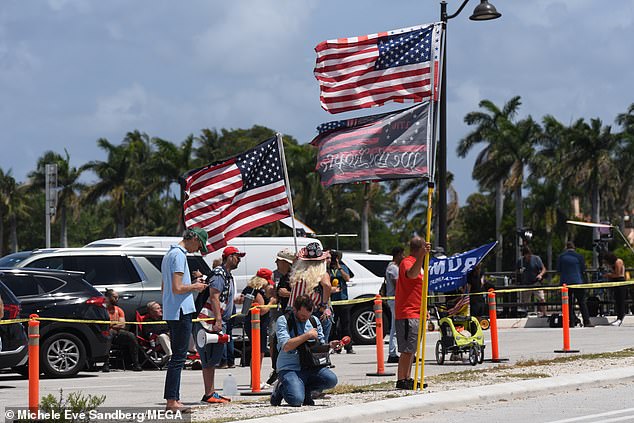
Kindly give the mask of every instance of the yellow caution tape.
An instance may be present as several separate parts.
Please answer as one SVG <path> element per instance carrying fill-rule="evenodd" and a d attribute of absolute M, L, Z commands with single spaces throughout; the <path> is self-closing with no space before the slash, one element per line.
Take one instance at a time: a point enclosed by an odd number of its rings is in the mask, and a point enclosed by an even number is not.
<path fill-rule="evenodd" d="M 606 282 L 566 285 L 570 289 L 610 288 L 621 286 L 634 285 L 634 280 L 624 281 Z M 88 320 L 76 319 L 54 318 L 38 317 L 32 320 L 44 321 L 53 321 L 71 323 L 83 323 L 102 324 L 109 325 L 114 322 L 107 320 Z M 508 293 L 543 290 L 560 291 L 563 286 L 540 286 L 529 288 L 514 288 L 500 289 L 493 291 L 496 293 Z M 331 305 L 348 305 L 374 301 L 376 297 L 365 297 L 357 299 L 332 301 Z M 477 292 L 479 293 L 457 294 L 443 294 L 429 295 L 429 298 L 463 296 L 484 295 L 488 292 Z M 164 321 L 146 321 L 142 322 L 132 321 L 115 322 L 121 324 L 135 325 L 158 324 L 168 324 Z M 0 320 L 0 325 L 16 323 L 23 323 L 31 320 L 27 318 L 18 319 Z M 270 304 L 268 305 L 257 305 L 250 308 L 249 311 L 255 308 L 278 308 L 279 304 Z M 215 321 L 215 318 L 210 317 L 208 318 L 199 318 L 193 319 L 193 322 L 208 321 Z M 395 300 L 394 296 L 381 297 L 382 300 Z M 240 312 L 231 316 L 231 318 L 242 315 Z"/>

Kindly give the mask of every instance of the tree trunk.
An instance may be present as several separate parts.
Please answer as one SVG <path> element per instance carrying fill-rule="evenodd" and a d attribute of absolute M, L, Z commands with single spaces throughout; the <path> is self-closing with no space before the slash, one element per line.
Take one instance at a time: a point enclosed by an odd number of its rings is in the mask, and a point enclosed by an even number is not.
<path fill-rule="evenodd" d="M 0 212 L 0 257 L 4 256 L 4 216 L 2 212 Z"/>
<path fill-rule="evenodd" d="M 552 242 L 553 238 L 552 233 L 553 232 L 547 232 L 547 248 L 546 252 L 547 258 L 547 269 L 552 271 L 553 267 L 553 259 Z M 548 278 L 549 282 L 551 280 L 550 275 Z"/>
<path fill-rule="evenodd" d="M 59 209 L 60 209 L 60 215 L 61 213 L 60 222 L 60 243 L 62 248 L 67 248 L 68 246 L 67 227 L 67 216 L 66 207 L 62 204 Z"/>
<path fill-rule="evenodd" d="M 514 195 L 515 199 L 515 205 L 516 223 L 516 227 L 517 231 L 522 230 L 524 226 L 523 215 L 523 206 L 522 189 L 521 184 L 519 184 L 515 189 Z M 523 242 L 522 238 L 519 236 L 517 236 L 518 242 L 516 250 L 516 260 L 520 260 L 522 256 L 520 246 Z"/>
<path fill-rule="evenodd" d="M 600 223 L 600 197 L 599 190 L 597 184 L 594 184 L 591 190 L 591 218 L 592 222 L 596 223 Z M 593 267 L 598 269 L 599 263 L 598 256 L 598 252 L 593 248 Z M 600 239 L 599 230 L 598 228 L 593 228 L 593 241 Z"/>
<path fill-rule="evenodd" d="M 370 189 L 370 184 L 366 183 L 364 186 L 363 209 L 361 219 L 361 251 L 369 251 L 369 225 L 370 203 L 370 197 L 369 193 Z"/>
<path fill-rule="evenodd" d="M 117 227 L 116 230 L 117 237 L 125 237 L 125 218 L 123 208 L 121 205 L 117 213 L 116 224 Z"/>
<path fill-rule="evenodd" d="M 185 228 L 185 224 L 184 219 L 185 221 L 184 212 L 184 208 L 185 194 L 184 183 L 179 183 L 180 199 L 180 210 L 178 223 L 177 228 L 178 235 L 182 234 L 184 232 Z"/>
<path fill-rule="evenodd" d="M 10 216 L 10 239 L 11 247 L 10 247 L 12 252 L 18 252 L 18 247 L 17 226 L 17 219 L 15 215 Z"/>
<path fill-rule="evenodd" d="M 503 201 L 504 197 L 503 190 L 503 181 L 501 178 L 497 183 L 495 195 L 495 211 L 496 215 L 495 220 L 495 224 L 496 238 L 498 242 L 496 253 L 496 272 L 502 272 L 503 252 L 503 238 L 502 234 L 501 229 L 503 210 Z"/>

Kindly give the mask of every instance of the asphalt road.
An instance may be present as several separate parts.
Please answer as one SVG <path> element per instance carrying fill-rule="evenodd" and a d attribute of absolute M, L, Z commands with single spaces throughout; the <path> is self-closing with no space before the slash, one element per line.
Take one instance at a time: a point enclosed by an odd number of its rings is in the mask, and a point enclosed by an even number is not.
<path fill-rule="evenodd" d="M 58 395 L 61 388 L 66 393 L 80 391 L 85 394 L 97 394 L 106 395 L 105 406 L 113 407 L 142 406 L 160 406 L 164 404 L 162 399 L 165 371 L 148 371 L 143 372 L 113 371 L 109 373 L 83 372 L 71 379 L 41 379 L 40 384 L 40 397 L 50 393 Z M 509 363 L 530 359 L 549 359 L 559 356 L 554 350 L 562 348 L 562 329 L 540 328 L 524 329 L 504 329 L 499 331 L 499 342 L 500 358 L 509 358 Z M 571 328 L 571 347 L 585 353 L 615 351 L 634 346 L 634 326 L 611 327 L 606 325 L 592 328 Z M 340 383 L 363 385 L 388 380 L 395 380 L 395 377 L 366 377 L 366 373 L 376 371 L 376 350 L 374 346 L 354 346 L 357 354 L 351 355 L 343 353 L 332 357 Z M 28 381 L 15 374 L 1 373 L 0 378 L 0 406 L 25 407 L 28 403 Z M 472 367 L 467 364 L 448 362 L 441 366 L 435 363 L 434 349 L 439 333 L 427 334 L 425 376 L 455 371 L 467 370 Z M 181 396 L 185 403 L 197 404 L 203 392 L 201 371 L 185 370 L 182 375 Z M 237 381 L 239 390 L 248 392 L 249 367 L 232 369 L 216 370 L 216 388 L 222 388 L 223 378 L 232 372 Z M 264 358 L 262 380 L 266 379 L 271 369 L 269 358 Z M 489 332 L 485 332 L 487 346 L 485 359 L 490 358 Z M 385 372 L 396 372 L 396 364 L 385 364 Z M 479 368 L 496 365 L 486 361 Z M 387 344 L 383 350 L 387 358 Z"/>
<path fill-rule="evenodd" d="M 634 404 L 632 400 L 634 396 L 634 385 L 630 383 L 618 383 L 586 388 L 582 390 L 574 389 L 566 392 L 530 394 L 523 398 L 510 401 L 499 401 L 487 403 L 465 404 L 460 407 L 401 417 L 397 420 L 386 420 L 390 423 L 417 423 L 423 421 L 438 423 L 473 422 L 504 423 L 511 421 L 515 423 L 585 423 L 634 422 Z"/>

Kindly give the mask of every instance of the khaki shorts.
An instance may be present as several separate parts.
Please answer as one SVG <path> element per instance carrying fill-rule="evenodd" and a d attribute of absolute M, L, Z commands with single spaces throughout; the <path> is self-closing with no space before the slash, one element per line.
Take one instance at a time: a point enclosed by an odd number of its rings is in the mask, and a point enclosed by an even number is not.
<path fill-rule="evenodd" d="M 399 319 L 395 320 L 396 333 L 398 352 L 403 353 L 416 353 L 418 337 L 419 319 L 417 318 L 410 319 Z"/>
<path fill-rule="evenodd" d="M 531 302 L 531 298 L 534 294 L 535 301 L 538 302 L 545 302 L 545 295 L 543 290 L 530 290 L 528 291 L 520 291 L 520 302 L 523 303 L 529 303 Z"/>

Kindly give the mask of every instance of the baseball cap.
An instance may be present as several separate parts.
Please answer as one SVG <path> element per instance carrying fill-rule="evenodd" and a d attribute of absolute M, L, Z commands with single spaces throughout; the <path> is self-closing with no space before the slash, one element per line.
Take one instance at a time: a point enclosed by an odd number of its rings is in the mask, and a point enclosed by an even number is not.
<path fill-rule="evenodd" d="M 202 246 L 200 250 L 203 253 L 208 253 L 207 244 L 208 239 L 208 235 L 206 231 L 202 228 L 198 227 L 192 227 L 188 229 L 193 232 L 200 241 Z"/>
<path fill-rule="evenodd" d="M 267 280 L 270 285 L 274 285 L 274 281 L 272 279 L 272 274 L 273 274 L 272 270 L 271 270 L 267 268 L 260 268 L 257 272 L 256 276 L 260 277 Z"/>
<path fill-rule="evenodd" d="M 286 248 L 286 249 L 281 250 L 277 253 L 276 260 L 280 260 L 288 262 L 289 264 L 293 264 L 294 261 L 296 257 L 295 253 L 293 253 L 290 249 Z"/>
<path fill-rule="evenodd" d="M 234 254 L 238 255 L 239 257 L 243 257 L 247 254 L 244 252 L 240 252 L 237 248 L 232 246 L 227 246 L 223 251 L 222 256 L 225 257 Z"/>

